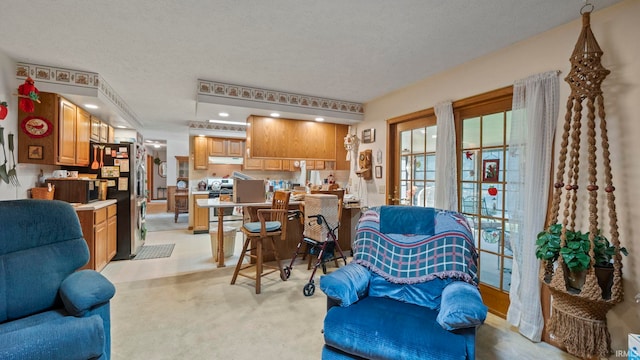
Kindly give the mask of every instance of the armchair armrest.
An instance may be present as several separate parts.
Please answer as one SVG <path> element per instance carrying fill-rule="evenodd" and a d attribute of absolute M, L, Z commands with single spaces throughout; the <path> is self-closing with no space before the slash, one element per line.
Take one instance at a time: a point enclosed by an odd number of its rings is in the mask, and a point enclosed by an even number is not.
<path fill-rule="evenodd" d="M 479 291 L 476 286 L 470 284 L 462 281 L 454 281 L 446 286 L 442 292 L 441 305 L 436 320 L 446 330 L 451 330 L 474 327 L 482 324 L 486 318 L 488 309 L 483 302 Z"/>
<path fill-rule="evenodd" d="M 329 307 L 333 304 L 338 304 L 343 307 L 347 307 L 367 295 L 371 274 L 367 268 L 355 263 L 350 263 L 327 275 L 321 276 L 320 281 L 320 289 L 326 294 L 329 299 Z"/>
<path fill-rule="evenodd" d="M 72 315 L 77 317 L 81 317 L 95 306 L 108 302 L 115 295 L 115 288 L 113 284 L 98 272 L 91 270 L 82 270 L 74 273 L 67 277 L 62 283 L 59 292 L 66 310 Z"/>

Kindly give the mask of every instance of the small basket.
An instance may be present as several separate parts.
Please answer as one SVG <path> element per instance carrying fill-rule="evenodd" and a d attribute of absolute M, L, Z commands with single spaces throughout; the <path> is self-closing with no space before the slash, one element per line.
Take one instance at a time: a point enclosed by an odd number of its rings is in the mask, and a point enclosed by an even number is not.
<path fill-rule="evenodd" d="M 41 187 L 31 188 L 31 198 L 34 199 L 40 199 L 53 200 L 54 196 L 55 186 L 51 184 L 51 188 L 45 187 Z"/>

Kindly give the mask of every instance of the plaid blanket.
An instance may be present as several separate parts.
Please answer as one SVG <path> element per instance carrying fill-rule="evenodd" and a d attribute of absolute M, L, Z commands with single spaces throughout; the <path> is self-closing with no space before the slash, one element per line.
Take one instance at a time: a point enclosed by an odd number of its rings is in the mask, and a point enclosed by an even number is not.
<path fill-rule="evenodd" d="M 353 261 L 368 268 L 391 282 L 409 284 L 423 282 L 437 278 L 455 278 L 477 285 L 477 265 L 478 255 L 474 245 L 472 232 L 464 216 L 456 212 L 441 210 L 436 210 L 433 235 L 395 234 L 385 234 L 380 231 L 380 223 L 385 220 L 380 218 L 380 206 L 370 209 L 363 214 L 358 224 L 354 245 L 354 256 Z"/>

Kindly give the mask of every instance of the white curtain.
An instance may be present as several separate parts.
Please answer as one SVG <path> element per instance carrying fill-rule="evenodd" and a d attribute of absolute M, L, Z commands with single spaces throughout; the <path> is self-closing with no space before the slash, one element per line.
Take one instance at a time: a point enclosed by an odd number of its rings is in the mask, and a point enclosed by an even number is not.
<path fill-rule="evenodd" d="M 559 93 L 558 72 L 554 71 L 531 76 L 514 83 L 511 130 L 508 143 L 509 147 L 507 166 L 507 208 L 509 212 L 509 234 L 514 260 L 512 268 L 510 295 L 510 305 L 507 315 L 507 321 L 514 326 L 518 327 L 521 334 L 533 341 L 540 341 L 543 328 L 543 319 L 540 300 L 540 283 L 538 278 L 540 262 L 535 256 L 537 234 L 544 228 L 546 215 L 554 133 L 558 117 L 559 105 Z"/>
<path fill-rule="evenodd" d="M 437 120 L 436 155 L 435 199 L 434 204 L 436 208 L 448 210 L 457 210 L 458 205 L 457 190 L 457 167 L 451 165 L 456 163 L 456 138 L 453 111 L 451 102 L 443 102 L 435 105 L 435 112 Z"/>

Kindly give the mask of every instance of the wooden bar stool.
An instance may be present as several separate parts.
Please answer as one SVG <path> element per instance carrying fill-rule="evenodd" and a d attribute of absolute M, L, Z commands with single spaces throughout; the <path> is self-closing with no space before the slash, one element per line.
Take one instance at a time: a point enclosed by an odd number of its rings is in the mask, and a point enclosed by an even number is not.
<path fill-rule="evenodd" d="M 257 214 L 257 220 L 252 218 L 252 222 L 245 223 L 241 229 L 246 237 L 243 248 L 232 278 L 231 285 L 235 284 L 238 275 L 240 275 L 255 280 L 255 288 L 256 294 L 260 294 L 261 290 L 261 277 L 277 271 L 279 271 L 282 281 L 286 279 L 278 254 L 275 241 L 278 236 L 283 240 L 286 238 L 286 227 L 288 219 L 288 208 L 290 192 L 286 191 L 275 191 L 271 209 L 258 209 Z M 276 260 L 277 266 L 263 264 L 263 256 L 264 246 L 263 241 L 269 242 Z M 243 264 L 245 256 L 255 261 L 255 263 Z M 255 267 L 255 276 L 252 272 L 244 271 Z M 271 270 L 265 272 L 264 267 Z M 255 248 L 250 247 L 253 242 Z"/>

